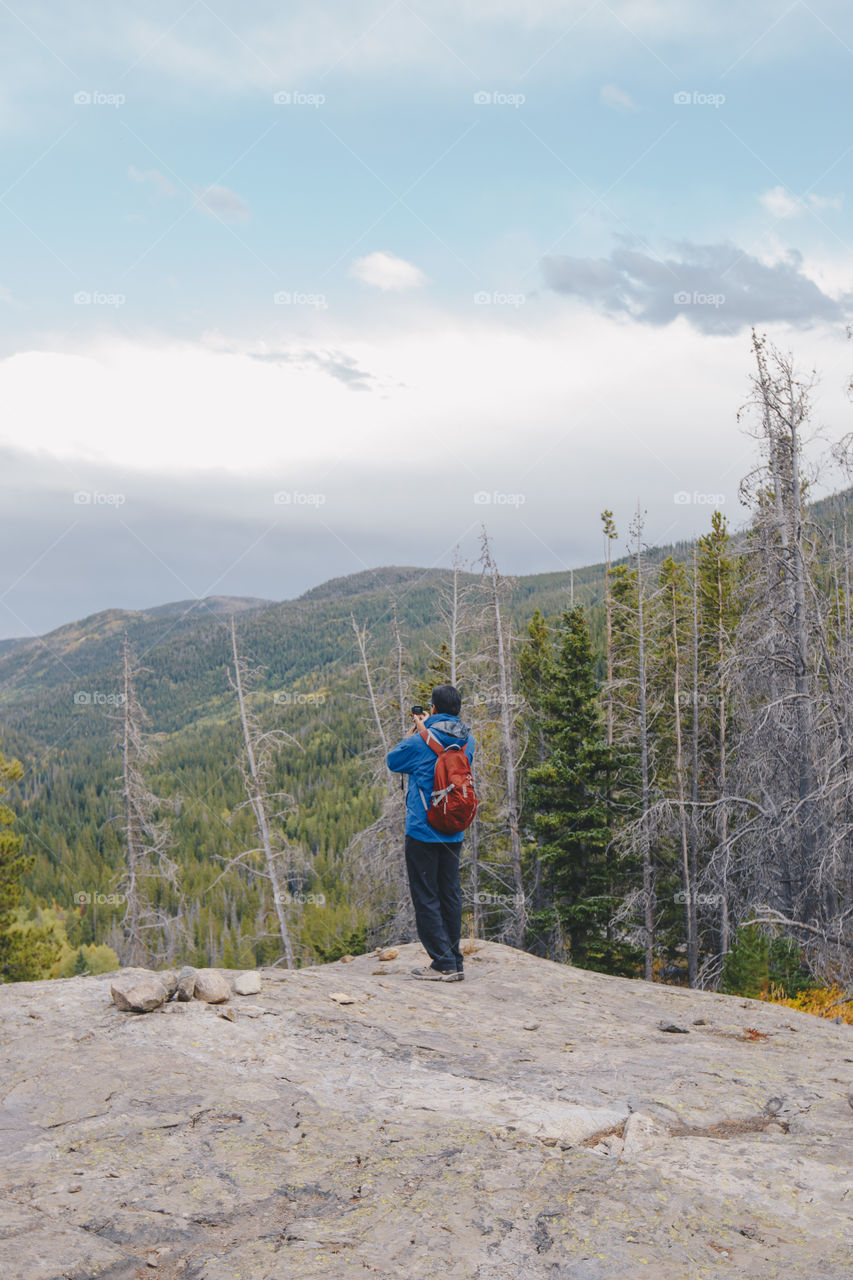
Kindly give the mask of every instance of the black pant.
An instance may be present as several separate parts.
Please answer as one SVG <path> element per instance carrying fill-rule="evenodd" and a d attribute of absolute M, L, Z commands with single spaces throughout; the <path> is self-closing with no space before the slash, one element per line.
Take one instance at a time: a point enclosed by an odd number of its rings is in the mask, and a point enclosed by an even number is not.
<path fill-rule="evenodd" d="M 463 958 L 459 947 L 462 921 L 462 902 L 459 869 L 461 842 L 425 842 L 407 835 L 405 839 L 405 854 L 408 877 L 419 939 L 432 960 L 432 968 L 446 972 L 463 971 Z"/>

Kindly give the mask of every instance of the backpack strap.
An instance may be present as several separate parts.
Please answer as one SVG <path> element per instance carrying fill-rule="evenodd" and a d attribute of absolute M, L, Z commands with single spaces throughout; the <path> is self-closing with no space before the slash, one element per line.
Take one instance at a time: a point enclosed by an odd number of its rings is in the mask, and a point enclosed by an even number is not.
<path fill-rule="evenodd" d="M 467 743 L 454 743 L 444 747 L 426 726 L 419 730 L 419 735 L 435 753 L 438 757 L 448 751 L 464 749 Z"/>
<path fill-rule="evenodd" d="M 430 731 L 426 726 L 419 730 L 419 735 L 435 753 L 437 756 L 441 756 L 446 749 Z"/>

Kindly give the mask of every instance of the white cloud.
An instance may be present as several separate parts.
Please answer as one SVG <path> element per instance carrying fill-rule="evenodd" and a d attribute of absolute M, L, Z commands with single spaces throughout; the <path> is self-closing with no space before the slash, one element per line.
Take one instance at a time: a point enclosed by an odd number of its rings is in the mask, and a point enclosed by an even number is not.
<path fill-rule="evenodd" d="M 153 194 L 169 198 L 177 195 L 177 189 L 165 175 L 156 169 L 141 171 L 131 165 L 128 170 L 128 174 L 131 180 L 139 184 L 147 184 L 152 190 Z"/>
<path fill-rule="evenodd" d="M 245 200 L 238 194 L 226 187 L 215 184 L 207 188 L 196 188 L 197 201 L 202 210 L 215 217 L 227 223 L 237 223 L 247 221 L 251 215 L 249 207 Z"/>
<path fill-rule="evenodd" d="M 829 197 L 823 197 L 810 193 L 806 198 L 808 202 L 815 210 L 820 211 L 829 210 L 840 212 L 842 207 L 843 197 L 840 195 Z"/>
<path fill-rule="evenodd" d="M 424 274 L 418 267 L 387 251 L 378 251 L 354 261 L 349 274 L 365 283 L 384 291 L 403 291 L 424 285 L 426 278 Z"/>
<path fill-rule="evenodd" d="M 0 361 L 0 394 L 8 443 L 56 457 L 81 457 L 120 467 L 171 471 L 220 467 L 235 474 L 264 474 L 269 468 L 328 464 L 353 456 L 385 459 L 384 470 L 394 473 L 434 459 L 436 426 L 465 426 L 454 448 L 455 466 L 487 489 L 484 466 L 546 486 L 568 472 L 625 496 L 653 488 L 684 458 L 713 475 L 730 468 L 730 450 L 739 438 L 734 415 L 745 394 L 751 359 L 743 336 L 708 338 L 688 325 L 647 326 L 599 315 L 584 306 L 545 298 L 537 311 L 521 318 L 472 304 L 470 319 L 434 312 L 400 329 L 330 328 L 324 312 L 322 344 L 268 339 L 261 361 L 258 346 L 165 342 L 157 345 L 115 340 L 75 352 L 33 351 Z M 852 358 L 841 325 L 800 332 L 769 325 L 771 338 L 794 349 L 800 363 L 826 368 L 820 417 L 840 432 L 850 427 L 845 382 Z M 338 366 L 364 371 L 376 391 L 355 396 L 330 363 L 333 354 Z M 685 405 L 690 405 L 691 432 L 683 432 Z"/>
<path fill-rule="evenodd" d="M 804 197 L 794 196 L 780 184 L 758 196 L 761 204 L 774 218 L 781 219 L 799 217 L 811 210 L 817 212 L 830 211 L 840 211 L 842 207 L 842 196 L 820 196 L 810 192 Z"/>
<path fill-rule="evenodd" d="M 602 104 L 614 110 L 622 112 L 635 112 L 639 110 L 628 92 L 611 83 L 602 87 L 600 97 Z"/>
<path fill-rule="evenodd" d="M 219 95 L 291 88 L 311 92 L 328 87 L 319 80 L 335 68 L 352 77 L 374 77 L 379 68 L 437 68 L 482 77 L 505 76 L 507 86 L 536 61 L 560 71 L 560 38 L 568 32 L 585 46 L 579 68 L 600 82 L 602 75 L 614 75 L 614 61 L 638 55 L 637 41 L 647 44 L 653 55 L 675 66 L 673 50 L 707 61 L 719 75 L 720 53 L 729 60 L 747 51 L 751 63 L 798 52 L 826 39 L 826 28 L 847 23 L 846 0 L 822 0 L 820 24 L 806 6 L 795 6 L 779 21 L 778 0 L 758 0 L 734 7 L 723 24 L 706 0 L 614 0 L 602 6 L 585 0 L 431 0 L 431 4 L 394 5 L 385 0 L 325 0 L 321 22 L 310 4 L 282 6 L 279 0 L 218 0 L 217 5 L 190 5 L 176 16 L 173 0 L 149 0 L 144 6 L 104 5 L 101 0 L 79 0 L 65 8 L 50 0 L 28 0 L 26 27 L 9 27 L 10 74 L 31 87 L 48 66 L 53 74 L 58 50 L 77 75 L 98 73 L 98 83 L 110 83 L 134 66 L 135 101 L 150 95 L 155 80 L 158 98 L 192 97 L 201 86 Z M 25 123 L 29 111 L 17 111 L 12 93 L 9 110 Z"/>

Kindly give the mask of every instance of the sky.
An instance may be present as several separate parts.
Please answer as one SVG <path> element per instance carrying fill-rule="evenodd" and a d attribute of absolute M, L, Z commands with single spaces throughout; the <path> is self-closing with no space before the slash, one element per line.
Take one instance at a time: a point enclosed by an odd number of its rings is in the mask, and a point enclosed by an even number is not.
<path fill-rule="evenodd" d="M 217 593 L 286 600 L 329 578 L 388 564 L 438 565 L 475 557 L 483 523 L 504 573 L 550 572 L 601 560 L 601 510 L 613 509 L 622 553 L 639 503 L 649 546 L 703 534 L 717 506 L 736 528 L 748 518 L 737 487 L 757 456 L 737 412 L 750 395 L 752 325 L 818 375 L 813 418 L 828 442 L 853 429 L 848 383 L 853 370 L 853 231 L 851 227 L 853 12 L 840 0 L 736 3 L 675 0 L 337 0 L 119 4 L 4 0 L 0 7 L 0 480 L 3 517 L 0 636 L 31 636 L 105 608 L 138 609 Z M 827 472 L 824 491 L 847 482 Z"/>

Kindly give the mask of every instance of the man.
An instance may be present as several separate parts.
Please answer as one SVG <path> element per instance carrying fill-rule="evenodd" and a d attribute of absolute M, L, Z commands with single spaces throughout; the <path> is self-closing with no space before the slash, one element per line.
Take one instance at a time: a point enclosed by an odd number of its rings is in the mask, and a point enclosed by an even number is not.
<path fill-rule="evenodd" d="M 443 836 L 428 823 L 425 813 L 430 804 L 437 755 L 420 735 L 421 727 L 427 727 L 444 747 L 463 742 L 469 760 L 473 759 L 474 741 L 469 728 L 460 718 L 462 697 L 453 685 L 442 685 L 432 690 L 429 716 L 413 716 L 414 724 L 410 734 L 388 753 L 387 764 L 391 771 L 409 775 L 405 829 L 405 857 L 419 940 L 431 958 L 431 966 L 412 970 L 413 977 L 436 981 L 462 981 L 464 976 L 460 945 L 462 906 L 459 864 L 463 834 Z"/>

